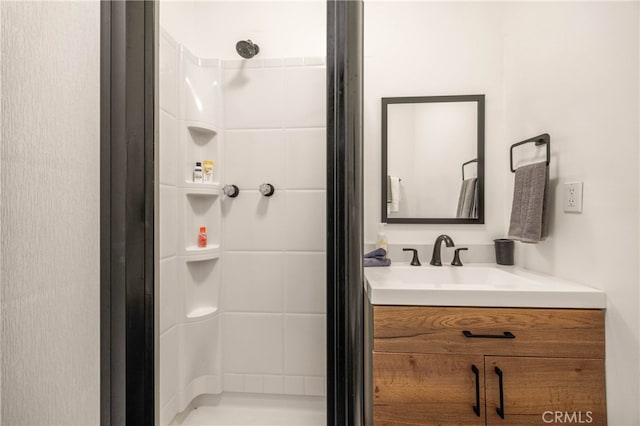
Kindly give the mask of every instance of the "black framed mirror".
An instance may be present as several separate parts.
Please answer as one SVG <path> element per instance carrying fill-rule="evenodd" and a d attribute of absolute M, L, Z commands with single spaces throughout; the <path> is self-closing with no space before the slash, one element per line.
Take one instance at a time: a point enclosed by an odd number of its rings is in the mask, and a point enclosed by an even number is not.
<path fill-rule="evenodd" d="M 484 224 L 484 139 L 485 95 L 456 95 L 448 96 L 393 97 L 382 98 L 381 219 L 386 223 Z"/>

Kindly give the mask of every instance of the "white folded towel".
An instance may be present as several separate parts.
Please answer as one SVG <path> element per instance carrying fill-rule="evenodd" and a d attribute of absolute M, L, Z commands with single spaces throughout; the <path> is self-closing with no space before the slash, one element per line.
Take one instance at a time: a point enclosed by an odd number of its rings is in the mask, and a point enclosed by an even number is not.
<path fill-rule="evenodd" d="M 399 212 L 400 208 L 400 202 L 401 198 L 400 189 L 400 178 L 392 176 L 388 176 L 388 186 L 390 189 L 390 203 L 388 199 L 388 212 Z"/>

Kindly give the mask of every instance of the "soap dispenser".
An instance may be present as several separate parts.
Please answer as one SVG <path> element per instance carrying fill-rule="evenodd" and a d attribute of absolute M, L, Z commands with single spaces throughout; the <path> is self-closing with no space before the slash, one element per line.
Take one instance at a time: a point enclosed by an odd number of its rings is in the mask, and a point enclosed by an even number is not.
<path fill-rule="evenodd" d="M 377 235 L 377 239 L 376 248 L 383 248 L 386 252 L 388 249 L 388 242 L 387 237 L 384 231 L 384 227 L 385 223 L 380 223 L 379 226 L 379 230 Z"/>

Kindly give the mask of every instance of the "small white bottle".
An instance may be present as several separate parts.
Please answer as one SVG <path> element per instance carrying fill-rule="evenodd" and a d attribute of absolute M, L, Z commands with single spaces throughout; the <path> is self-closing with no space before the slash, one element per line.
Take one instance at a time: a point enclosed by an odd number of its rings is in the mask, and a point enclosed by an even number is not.
<path fill-rule="evenodd" d="M 376 248 L 382 248 L 386 250 L 388 250 L 388 242 L 387 237 L 384 231 L 384 223 L 380 223 L 379 226 L 379 230 L 377 235 L 377 239 Z"/>
<path fill-rule="evenodd" d="M 203 183 L 203 174 L 202 163 L 197 161 L 193 172 L 193 182 L 196 183 Z"/>
<path fill-rule="evenodd" d="M 213 178 L 213 174 L 214 162 L 211 160 L 204 160 L 203 163 L 203 182 L 205 183 L 212 184 L 214 183 Z"/>

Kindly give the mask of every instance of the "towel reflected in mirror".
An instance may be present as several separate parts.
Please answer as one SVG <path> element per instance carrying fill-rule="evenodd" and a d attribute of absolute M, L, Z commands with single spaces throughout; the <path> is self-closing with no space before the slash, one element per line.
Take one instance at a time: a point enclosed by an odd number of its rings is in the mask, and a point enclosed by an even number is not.
<path fill-rule="evenodd" d="M 477 205 L 478 199 L 477 182 L 477 178 L 476 177 L 465 179 L 462 183 L 459 196 L 456 217 L 459 218 L 473 218 L 477 217 Z"/>
<path fill-rule="evenodd" d="M 387 176 L 387 209 L 388 213 L 395 213 L 400 211 L 400 199 L 401 201 L 400 184 L 401 180 L 399 177 L 391 176 Z"/>

